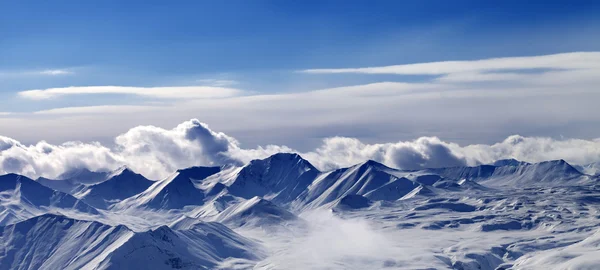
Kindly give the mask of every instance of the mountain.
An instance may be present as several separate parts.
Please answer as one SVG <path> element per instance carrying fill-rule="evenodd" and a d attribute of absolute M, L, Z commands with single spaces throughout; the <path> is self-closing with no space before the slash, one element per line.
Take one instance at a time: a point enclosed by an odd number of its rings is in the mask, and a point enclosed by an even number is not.
<path fill-rule="evenodd" d="M 61 211 L 72 211 L 90 214 L 98 214 L 97 210 L 84 202 L 68 194 L 48 188 L 26 177 L 14 174 L 0 175 L 0 224 L 6 224 L 13 223 L 20 220 L 48 212 Z"/>
<path fill-rule="evenodd" d="M 112 205 L 132 196 L 142 192 L 151 186 L 154 182 L 147 179 L 143 176 L 134 172 L 127 168 L 124 167 L 107 175 L 108 179 L 99 183 L 88 186 L 75 195 L 87 203 L 97 208 L 106 209 Z"/>
<path fill-rule="evenodd" d="M 434 169 L 426 169 L 427 172 L 438 174 L 445 178 L 458 180 L 463 179 L 471 180 L 479 182 L 484 182 L 489 185 L 497 186 L 500 185 L 505 186 L 536 185 L 540 184 L 549 185 L 562 185 L 570 183 L 575 183 L 588 180 L 589 178 L 572 166 L 563 160 L 552 160 L 533 164 L 523 163 L 515 166 L 511 165 L 503 166 L 483 165 L 472 167 L 458 167 Z"/>
<path fill-rule="evenodd" d="M 530 163 L 525 162 L 514 159 L 501 159 L 503 160 L 498 160 L 491 164 L 492 165 L 497 167 L 502 166 L 516 166 L 525 165 L 529 165 Z"/>
<path fill-rule="evenodd" d="M 320 172 L 314 166 L 297 154 L 283 153 L 278 153 L 265 159 L 252 161 L 241 169 L 231 182 L 228 188 L 233 195 L 248 199 L 250 199 L 256 196 L 264 197 L 276 203 L 287 204 L 292 201 L 310 185 L 315 178 Z"/>
<path fill-rule="evenodd" d="M 254 160 L 243 166 L 195 167 L 179 170 L 163 180 L 151 181 L 126 168 L 103 174 L 103 180 L 81 180 L 76 177 L 62 180 L 39 179 L 35 181 L 15 174 L 0 176 L 0 269 L 340 269 L 398 269 L 508 269 L 514 263 L 533 267 L 537 263 L 518 258 L 542 249 L 560 255 L 563 247 L 571 246 L 570 252 L 577 252 L 581 246 L 577 244 L 599 228 L 596 210 L 600 202 L 600 178 L 582 173 L 583 169 L 558 160 L 530 164 L 512 159 L 498 161 L 487 165 L 415 170 L 398 170 L 370 160 L 345 168 L 321 172 L 298 154 L 280 153 L 264 159 Z M 558 257 L 560 262 L 579 261 L 574 253 Z M 586 252 L 597 252 L 594 236 L 585 247 Z M 551 265 L 555 257 L 540 256 L 535 259 Z M 590 269 L 597 263 L 594 256 L 586 256 L 586 260 Z"/>
<path fill-rule="evenodd" d="M 179 170 L 165 179 L 155 182 L 145 190 L 138 194 L 124 200 L 114 205 L 115 209 L 143 208 L 169 210 L 167 209 L 180 209 L 186 206 L 197 205 L 203 205 L 205 196 L 204 191 L 196 187 L 196 182 L 204 179 L 211 175 L 218 173 L 221 167 L 193 167 L 187 169 Z"/>
<path fill-rule="evenodd" d="M 361 195 L 372 201 L 393 201 L 401 198 L 421 185 L 431 186 L 444 179 L 441 176 L 433 173 L 414 171 L 400 171 L 371 160 L 350 167 L 322 173 L 299 155 L 295 154 L 280 153 L 262 160 L 254 160 L 240 169 L 234 168 L 220 172 L 204 181 L 205 190 L 209 190 L 208 183 L 212 185 L 211 194 L 224 191 L 228 194 L 246 199 L 257 197 L 263 198 L 285 208 L 289 207 L 294 210 L 319 207 L 339 200 L 348 195 Z M 457 184 L 457 189 L 465 188 Z M 457 182 L 459 180 L 445 180 Z"/>
<path fill-rule="evenodd" d="M 124 226 L 111 226 L 92 221 L 84 221 L 51 214 L 47 214 L 0 228 L 0 269 L 166 269 L 213 269 L 220 263 L 228 259 L 247 260 L 256 260 L 260 258 L 257 246 L 247 239 L 217 223 L 201 223 L 188 230 L 175 231 L 165 226 L 148 231 L 136 232 Z"/>
<path fill-rule="evenodd" d="M 299 198 L 299 204 L 307 205 L 310 207 L 317 207 L 343 198 L 348 195 L 362 195 L 372 200 L 395 200 L 400 198 L 418 186 L 418 183 L 405 177 L 399 177 L 407 174 L 393 169 L 374 161 L 368 161 L 348 168 L 339 169 L 321 175 L 313 181 L 313 182 Z"/>
<path fill-rule="evenodd" d="M 78 183 L 87 185 L 94 184 L 104 181 L 111 175 L 111 171 L 92 171 L 86 168 L 75 168 L 77 169 L 70 170 L 62 174 L 57 177 L 58 180 L 66 180 L 70 181 L 74 183 Z"/>
<path fill-rule="evenodd" d="M 52 179 L 41 177 L 35 180 L 36 181 L 49 188 L 73 195 L 85 192 L 87 187 L 99 184 L 119 175 L 125 172 L 126 174 L 129 172 L 134 173 L 124 166 L 112 171 L 94 171 L 84 168 L 78 168 L 65 172 L 57 177 L 56 179 Z M 122 180 L 125 177 L 121 177 Z"/>

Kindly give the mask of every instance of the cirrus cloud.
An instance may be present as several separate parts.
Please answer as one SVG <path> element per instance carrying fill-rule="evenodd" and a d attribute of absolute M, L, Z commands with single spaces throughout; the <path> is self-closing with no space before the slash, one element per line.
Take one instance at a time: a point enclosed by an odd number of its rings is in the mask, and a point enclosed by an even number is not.
<path fill-rule="evenodd" d="M 414 75 L 440 75 L 456 73 L 493 71 L 504 70 L 546 69 L 600 69 L 600 52 L 573 52 L 548 55 L 520 57 L 493 58 L 471 61 L 448 61 L 397 65 L 378 67 L 352 68 L 324 69 L 311 69 L 303 70 L 300 72 L 316 74 L 323 73 L 325 74 L 344 73 L 383 74 Z"/>
<path fill-rule="evenodd" d="M 197 98 L 201 99 L 216 98 L 224 98 L 239 95 L 243 92 L 237 89 L 220 87 L 204 86 L 159 87 L 139 87 L 117 86 L 73 86 L 71 87 L 53 88 L 29 90 L 18 92 L 18 95 L 23 98 L 38 100 L 53 98 L 71 95 L 110 94 L 124 94 L 155 98 L 169 98 L 173 99 L 182 98 Z"/>

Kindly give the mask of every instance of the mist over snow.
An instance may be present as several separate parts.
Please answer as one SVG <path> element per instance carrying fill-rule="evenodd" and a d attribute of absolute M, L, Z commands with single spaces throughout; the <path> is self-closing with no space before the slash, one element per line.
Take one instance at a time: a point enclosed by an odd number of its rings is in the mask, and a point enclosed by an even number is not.
<path fill-rule="evenodd" d="M 329 211 L 320 209 L 306 212 L 301 215 L 305 226 L 289 226 L 281 230 L 274 230 L 267 233 L 261 230 L 250 229 L 242 232 L 248 235 L 261 239 L 267 248 L 273 251 L 273 255 L 256 266 L 261 269 L 378 269 L 384 261 L 395 262 L 394 258 L 401 255 L 407 257 L 417 255 L 393 240 L 393 234 L 376 227 L 367 220 L 362 218 L 355 218 L 343 219 Z"/>
<path fill-rule="evenodd" d="M 93 171 L 110 171 L 125 165 L 151 179 L 162 179 L 176 170 L 193 166 L 201 166 L 242 165 L 252 160 L 264 158 L 278 152 L 296 152 L 293 147 L 282 145 L 269 145 L 246 148 L 234 138 L 221 132 L 211 130 L 207 125 L 195 119 L 184 122 L 171 129 L 152 126 L 137 126 L 114 138 L 114 146 L 110 147 L 98 143 L 68 142 L 56 145 L 41 141 L 33 145 L 25 145 L 14 139 L 0 136 L 0 173 L 16 173 L 35 178 L 41 176 L 51 178 L 55 178 L 71 170 L 84 168 Z M 321 170 L 329 170 L 352 165 L 367 160 L 375 160 L 393 168 L 414 170 L 419 169 L 488 164 L 497 160 L 510 158 L 530 162 L 563 159 L 571 163 L 583 165 L 600 161 L 600 139 L 585 140 L 581 139 L 559 139 L 513 135 L 500 142 L 489 145 L 484 144 L 462 145 L 441 140 L 436 137 L 422 137 L 409 141 L 370 144 L 364 143 L 355 138 L 341 137 L 324 138 L 321 145 L 311 151 L 299 153 Z"/>

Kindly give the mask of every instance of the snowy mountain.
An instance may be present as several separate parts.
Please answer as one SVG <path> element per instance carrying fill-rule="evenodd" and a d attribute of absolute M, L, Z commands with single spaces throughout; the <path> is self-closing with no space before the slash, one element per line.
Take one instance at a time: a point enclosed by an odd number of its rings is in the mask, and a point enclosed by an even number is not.
<path fill-rule="evenodd" d="M 61 180 L 40 179 L 36 181 L 14 174 L 0 176 L 0 269 L 259 269 L 508 269 L 513 265 L 518 269 L 534 268 L 535 263 L 551 265 L 554 259 L 561 265 L 593 265 L 600 262 L 586 254 L 599 250 L 592 244 L 600 227 L 597 213 L 600 208 L 600 177 L 586 174 L 583 169 L 558 160 L 530 164 L 512 159 L 497 161 L 490 165 L 412 170 L 398 170 L 370 160 L 345 168 L 321 172 L 298 154 L 280 153 L 264 159 L 254 160 L 243 166 L 193 167 L 179 170 L 163 180 L 151 181 L 127 168 L 105 173 L 84 172 Z"/>
<path fill-rule="evenodd" d="M 320 173 L 314 166 L 297 154 L 280 153 L 262 160 L 254 160 L 242 168 L 232 181 L 228 188 L 231 194 L 248 199 L 258 196 L 267 198 L 278 203 L 286 204 L 292 201 L 310 185 L 315 178 Z"/>
<path fill-rule="evenodd" d="M 76 168 L 65 172 L 58 176 L 56 180 L 65 180 L 74 183 L 87 185 L 99 183 L 109 178 L 112 173 L 111 171 L 92 171 L 86 168 Z M 122 169 L 118 169 L 118 171 Z"/>
<path fill-rule="evenodd" d="M 165 226 L 142 232 L 135 232 L 124 226 L 111 226 L 96 222 L 78 220 L 50 214 L 45 214 L 11 225 L 0 227 L 0 269 L 153 269 L 213 269 L 227 259 L 233 258 L 250 261 L 259 259 L 260 255 L 255 244 L 222 225 L 214 223 L 199 224 L 188 230 L 175 231 Z"/>
<path fill-rule="evenodd" d="M 180 209 L 186 206 L 197 205 L 203 205 L 205 196 L 204 192 L 196 187 L 196 181 L 205 179 L 207 177 L 220 171 L 220 167 L 193 167 L 186 169 L 180 170 L 165 179 L 155 182 L 144 191 L 120 202 L 115 205 L 115 209 L 145 208 L 166 210 L 171 209 Z"/>
<path fill-rule="evenodd" d="M 26 177 L 14 174 L 0 175 L 0 225 L 13 223 L 30 217 L 50 212 L 74 212 L 85 213 L 93 215 L 98 214 L 97 210 L 78 199 L 68 194 L 50 189 Z"/>
<path fill-rule="evenodd" d="M 516 166 L 525 165 L 529 165 L 530 163 L 525 162 L 514 159 L 501 159 L 503 160 L 498 160 L 492 163 L 491 165 L 498 167 L 503 166 Z"/>
<path fill-rule="evenodd" d="M 112 205 L 139 193 L 150 187 L 154 182 L 147 179 L 143 176 L 134 172 L 125 167 L 113 172 L 107 176 L 108 179 L 99 183 L 87 186 L 74 195 L 89 204 L 97 208 L 106 209 Z"/>
<path fill-rule="evenodd" d="M 552 160 L 533 164 L 517 162 L 498 162 L 502 166 L 490 165 L 482 165 L 474 167 L 460 167 L 433 169 L 426 170 L 449 179 L 465 179 L 483 182 L 493 186 L 502 185 L 514 186 L 523 185 L 562 185 L 571 182 L 575 183 L 583 181 L 589 180 L 589 177 L 582 173 L 564 160 Z"/>
<path fill-rule="evenodd" d="M 368 198 L 376 200 L 397 200 L 417 187 L 419 183 L 404 177 L 398 177 L 399 172 L 374 161 L 368 161 L 348 168 L 339 169 L 325 174 L 321 176 L 313 182 L 302 196 L 302 203 L 315 207 L 323 205 L 343 198 L 348 195 L 363 195 Z"/>

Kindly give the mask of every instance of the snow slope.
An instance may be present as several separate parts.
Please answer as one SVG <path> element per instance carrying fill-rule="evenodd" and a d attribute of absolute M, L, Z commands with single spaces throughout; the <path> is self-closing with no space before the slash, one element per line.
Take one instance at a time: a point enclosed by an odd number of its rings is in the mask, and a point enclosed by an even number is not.
<path fill-rule="evenodd" d="M 11 225 L 0 227 L 0 269 L 200 269 L 213 269 L 225 260 L 232 258 L 250 261 L 260 259 L 260 253 L 254 243 L 217 223 L 207 223 L 199 224 L 188 230 L 174 231 L 165 226 L 143 232 L 135 232 L 124 226 L 111 226 L 96 222 L 78 220 L 50 214 L 45 214 Z"/>
<path fill-rule="evenodd" d="M 78 199 L 68 194 L 50 189 L 26 177 L 14 174 L 0 175 L 0 225 L 13 223 L 30 217 L 50 212 L 76 212 L 94 215 L 98 214 L 97 210 Z"/>

